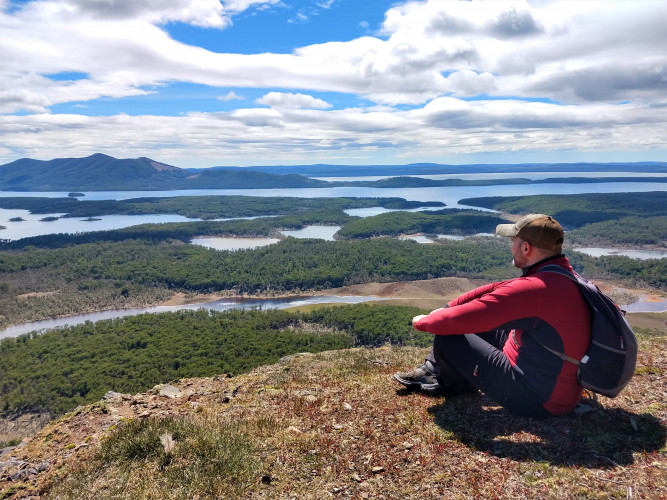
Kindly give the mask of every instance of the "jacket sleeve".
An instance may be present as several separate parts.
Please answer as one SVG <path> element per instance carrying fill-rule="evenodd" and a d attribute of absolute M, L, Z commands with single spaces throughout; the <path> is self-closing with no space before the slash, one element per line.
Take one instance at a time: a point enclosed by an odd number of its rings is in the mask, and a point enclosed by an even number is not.
<path fill-rule="evenodd" d="M 463 304 L 479 298 L 485 295 L 485 294 L 493 292 L 497 288 L 510 281 L 503 281 L 501 282 L 496 282 L 481 286 L 463 294 L 457 298 L 452 300 L 447 304 L 451 307 Z"/>
<path fill-rule="evenodd" d="M 536 291 L 544 286 L 543 281 L 527 278 L 519 278 L 509 281 L 496 283 L 476 289 L 451 302 L 449 308 L 436 310 L 415 322 L 413 326 L 418 330 L 438 335 L 451 335 L 486 332 L 507 325 L 511 322 L 526 316 L 526 311 L 531 311 L 531 316 L 537 312 L 541 306 L 536 300 Z"/>

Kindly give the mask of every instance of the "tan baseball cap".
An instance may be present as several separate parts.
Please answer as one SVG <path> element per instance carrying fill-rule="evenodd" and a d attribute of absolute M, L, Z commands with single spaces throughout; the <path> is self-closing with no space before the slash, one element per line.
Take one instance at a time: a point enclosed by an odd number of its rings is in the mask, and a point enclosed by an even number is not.
<path fill-rule="evenodd" d="M 550 216 L 542 214 L 530 214 L 521 218 L 514 224 L 501 224 L 497 226 L 496 231 L 497 236 L 512 237 L 516 236 L 534 246 L 548 250 L 560 251 L 564 240 L 564 232 L 560 224 Z"/>

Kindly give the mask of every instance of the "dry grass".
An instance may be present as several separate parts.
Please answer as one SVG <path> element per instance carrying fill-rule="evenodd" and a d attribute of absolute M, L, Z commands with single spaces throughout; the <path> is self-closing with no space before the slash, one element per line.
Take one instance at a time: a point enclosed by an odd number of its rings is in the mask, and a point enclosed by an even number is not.
<path fill-rule="evenodd" d="M 50 464 L 44 472 L 8 482 L 9 467 L 0 483 L 5 498 L 36 497 L 54 499 L 136 499 L 281 498 L 292 499 L 349 498 L 417 499 L 466 498 L 667 498 L 667 381 L 667 336 L 657 334 L 643 338 L 638 374 L 620 398 L 604 401 L 604 407 L 588 414 L 541 420 L 513 416 L 481 395 L 442 399 L 406 392 L 391 380 L 391 374 L 422 362 L 425 350 L 412 348 L 357 349 L 298 356 L 240 377 L 180 381 L 181 396 L 170 398 L 151 393 L 87 407 L 50 425 L 14 455 L 31 466 L 46 461 Z M 164 434 L 173 438 L 173 449 L 165 451 Z"/>

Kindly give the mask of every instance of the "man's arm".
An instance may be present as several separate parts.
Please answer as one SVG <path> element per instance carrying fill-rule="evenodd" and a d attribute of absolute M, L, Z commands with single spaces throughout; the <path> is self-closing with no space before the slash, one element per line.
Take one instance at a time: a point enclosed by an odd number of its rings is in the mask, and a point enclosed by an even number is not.
<path fill-rule="evenodd" d="M 507 283 L 512 280 L 507 280 L 509 281 L 504 281 L 491 283 L 474 289 L 459 296 L 458 298 L 454 299 L 447 304 L 451 307 L 467 303 L 471 301 L 479 298 L 483 296 L 488 293 L 491 293 L 499 287 Z"/>
<path fill-rule="evenodd" d="M 521 279 L 492 284 L 475 290 L 470 294 L 463 296 L 467 301 L 451 307 L 436 310 L 427 315 L 416 316 L 413 320 L 413 325 L 417 330 L 429 332 L 438 335 L 450 335 L 476 333 L 492 330 L 526 315 L 526 305 L 534 303 L 537 282 Z M 479 295 L 471 299 L 470 295 Z M 486 293 L 479 293 L 482 289 Z M 538 313 L 535 309 L 531 313 Z"/>

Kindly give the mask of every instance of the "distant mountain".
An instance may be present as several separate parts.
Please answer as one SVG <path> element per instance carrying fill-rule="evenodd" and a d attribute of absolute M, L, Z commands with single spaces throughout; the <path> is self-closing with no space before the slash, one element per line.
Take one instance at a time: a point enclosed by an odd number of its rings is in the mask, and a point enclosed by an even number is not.
<path fill-rule="evenodd" d="M 28 159 L 22 159 L 0 166 L 0 191 L 67 191 L 163 190 L 206 189 L 258 189 L 309 188 L 343 186 L 376 187 L 416 187 L 457 185 L 457 180 L 438 181 L 413 177 L 419 175 L 479 173 L 499 174 L 492 183 L 509 183 L 501 174 L 509 172 L 607 172 L 622 171 L 667 173 L 667 162 L 615 163 L 527 164 L 498 164 L 446 165 L 426 163 L 402 165 L 311 165 L 248 167 L 216 167 L 205 169 L 183 169 L 155 161 L 145 157 L 134 159 L 118 159 L 102 154 L 94 154 L 85 158 L 66 158 L 47 161 Z M 372 182 L 327 182 L 310 177 L 341 177 L 382 176 L 390 179 Z M 480 181 L 459 181 L 458 184 L 470 185 Z M 529 179 L 514 179 L 511 183 L 526 183 Z M 582 180 L 572 179 L 567 182 L 585 182 Z"/>
<path fill-rule="evenodd" d="M 667 162 L 645 162 L 625 163 L 615 162 L 613 163 L 536 163 L 514 164 L 476 164 L 454 165 L 427 163 L 421 163 L 398 165 L 330 165 L 324 164 L 302 165 L 256 166 L 246 167 L 213 167 L 206 170 L 251 171 L 258 171 L 276 174 L 297 174 L 309 177 L 347 177 L 370 176 L 384 176 L 388 177 L 445 174 L 484 173 L 497 174 L 512 172 L 602 172 L 627 171 L 654 173 L 667 173 Z M 199 171 L 202 169 L 187 169 L 191 171 Z"/>
<path fill-rule="evenodd" d="M 294 174 L 286 175 L 278 175 L 248 170 L 237 170 L 233 171 L 215 170 L 190 171 L 155 161 L 145 157 L 134 159 L 118 159 L 102 154 L 94 154 L 85 158 L 68 158 L 46 161 L 30 159 L 22 159 L 0 166 L 0 191 L 77 191 L 204 189 L 285 188 L 318 187 L 326 183 Z"/>
<path fill-rule="evenodd" d="M 118 159 L 102 154 L 94 154 L 85 158 L 67 158 L 45 161 L 30 159 L 22 159 L 0 166 L 0 189 L 8 191 L 61 191 L 84 190 L 111 190 L 140 188 L 145 189 L 155 189 L 167 185 L 180 182 L 187 178 L 190 174 L 182 169 L 154 161 L 148 158 L 128 159 Z"/>

